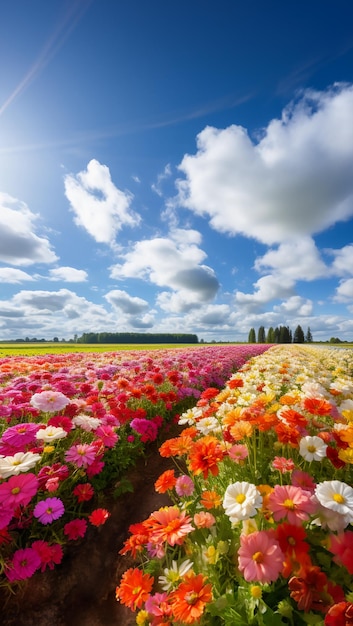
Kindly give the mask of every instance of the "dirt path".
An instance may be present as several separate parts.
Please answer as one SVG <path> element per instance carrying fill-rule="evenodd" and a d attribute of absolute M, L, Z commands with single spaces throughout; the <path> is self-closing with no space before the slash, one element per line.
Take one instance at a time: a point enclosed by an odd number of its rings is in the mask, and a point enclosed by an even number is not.
<path fill-rule="evenodd" d="M 134 493 L 125 494 L 110 507 L 111 516 L 100 529 L 91 529 L 82 546 L 75 546 L 70 553 L 54 571 L 33 576 L 23 594 L 12 597 L 8 603 L 0 596 L 2 626 L 131 626 L 136 624 L 136 615 L 115 600 L 115 589 L 123 572 L 132 564 L 127 557 L 121 557 L 118 553 L 128 535 L 128 525 L 146 519 L 151 512 L 162 506 L 170 503 L 167 496 L 157 494 L 154 489 L 154 482 L 162 472 L 172 466 L 171 460 L 161 458 L 156 449 L 148 455 L 146 459 L 140 461 L 129 477 L 134 487 Z"/>

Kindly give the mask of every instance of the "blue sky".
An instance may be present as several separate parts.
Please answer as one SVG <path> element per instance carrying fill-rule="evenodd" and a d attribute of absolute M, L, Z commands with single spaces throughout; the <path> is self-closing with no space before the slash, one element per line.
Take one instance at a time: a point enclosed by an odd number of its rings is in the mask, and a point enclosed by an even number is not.
<path fill-rule="evenodd" d="M 286 325 L 311 329 L 314 340 L 353 340 L 353 6 L 350 0 L 271 1 L 203 0 L 130 0 L 126 2 L 111 0 L 15 0 L 1 7 L 0 34 L 0 329 L 0 339 L 71 337 L 90 331 L 191 332 L 205 340 L 246 341 L 250 327 Z"/>

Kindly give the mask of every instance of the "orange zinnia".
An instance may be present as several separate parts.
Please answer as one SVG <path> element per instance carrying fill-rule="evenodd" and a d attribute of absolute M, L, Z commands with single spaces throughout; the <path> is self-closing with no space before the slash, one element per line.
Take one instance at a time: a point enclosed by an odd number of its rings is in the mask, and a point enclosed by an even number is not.
<path fill-rule="evenodd" d="M 162 457 L 168 458 L 174 456 L 181 456 L 187 454 L 193 442 L 192 437 L 180 435 L 182 436 L 174 438 L 168 440 L 163 443 L 159 449 L 159 452 Z"/>
<path fill-rule="evenodd" d="M 202 493 L 201 499 L 200 501 L 202 506 L 207 509 L 217 508 L 221 505 L 222 501 L 222 499 L 220 495 L 216 492 L 211 490 L 207 490 Z"/>
<path fill-rule="evenodd" d="M 224 452 L 221 447 L 219 441 L 215 436 L 207 435 L 193 443 L 189 455 L 189 466 L 191 471 L 196 475 L 203 473 L 204 480 L 206 480 L 210 471 L 215 477 L 219 472 L 218 464 L 224 457 Z"/>
<path fill-rule="evenodd" d="M 123 575 L 119 585 L 116 589 L 116 599 L 135 612 L 137 608 L 141 608 L 144 603 L 148 598 L 154 582 L 154 578 L 148 574 L 145 574 L 137 568 L 129 568 Z"/>
<path fill-rule="evenodd" d="M 174 469 L 164 471 L 157 480 L 154 485 L 156 492 L 163 494 L 169 490 L 173 489 L 176 483 L 176 479 Z"/>
<path fill-rule="evenodd" d="M 207 578 L 201 574 L 187 573 L 184 578 L 184 580 L 170 596 L 170 600 L 174 616 L 176 620 L 186 624 L 191 624 L 198 623 L 200 618 L 204 611 L 206 604 L 212 601 L 212 588 L 211 584 L 206 584 Z"/>
<path fill-rule="evenodd" d="M 232 436 L 234 441 L 239 441 L 245 438 L 246 437 L 251 437 L 251 436 L 253 432 L 253 427 L 251 423 L 244 420 L 239 420 L 236 424 L 231 427 L 230 432 L 231 436 Z"/>
<path fill-rule="evenodd" d="M 150 538 L 151 542 L 158 544 L 166 542 L 171 546 L 180 545 L 183 543 L 185 536 L 194 530 L 194 528 L 191 523 L 191 517 L 186 514 L 185 511 L 182 511 L 176 506 L 162 508 L 152 513 L 146 522 L 148 524 L 150 531 Z"/>
<path fill-rule="evenodd" d="M 316 415 L 331 415 L 332 410 L 333 408 L 330 402 L 322 398 L 308 398 L 310 397 L 304 399 L 304 408 L 310 413 Z"/>

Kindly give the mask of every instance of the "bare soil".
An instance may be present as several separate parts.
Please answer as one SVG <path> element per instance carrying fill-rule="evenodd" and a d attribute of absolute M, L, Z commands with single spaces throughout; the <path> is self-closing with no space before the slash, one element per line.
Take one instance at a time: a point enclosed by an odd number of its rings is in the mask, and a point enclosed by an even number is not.
<path fill-rule="evenodd" d="M 149 452 L 145 459 L 140 460 L 129 476 L 134 488 L 134 492 L 125 494 L 108 505 L 111 515 L 105 524 L 98 529 L 90 528 L 86 537 L 80 545 L 75 545 L 65 556 L 60 566 L 56 566 L 55 570 L 37 574 L 30 579 L 24 589 L 9 598 L 0 595 L 1 626 L 132 626 L 136 624 L 135 614 L 115 600 L 115 590 L 124 571 L 134 564 L 129 557 L 118 555 L 128 534 L 129 525 L 146 519 L 154 510 L 171 503 L 166 495 L 157 494 L 154 489 L 154 482 L 163 471 L 173 466 L 171 460 L 160 457 L 156 448 Z"/>

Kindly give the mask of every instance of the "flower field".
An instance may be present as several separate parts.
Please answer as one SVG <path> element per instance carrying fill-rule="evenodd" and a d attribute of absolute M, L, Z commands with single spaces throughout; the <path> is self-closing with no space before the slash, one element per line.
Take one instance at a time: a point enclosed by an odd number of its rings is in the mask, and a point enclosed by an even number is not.
<path fill-rule="evenodd" d="M 136 623 L 141 626 L 200 624 L 216 626 L 279 625 L 301 626 L 305 624 L 344 626 L 353 625 L 353 378 L 353 351 L 344 349 L 335 350 L 291 345 L 274 347 L 244 364 L 240 370 L 232 375 L 222 390 L 213 387 L 205 388 L 195 406 L 184 411 L 179 418 L 182 433 L 160 444 L 160 456 L 175 460 L 175 468 L 164 471 L 155 484 L 156 491 L 170 495 L 170 505 L 154 511 L 145 519 L 132 525 L 120 554 L 135 559 L 135 566 L 126 568 L 116 590 L 116 600 L 136 613 Z"/>
<path fill-rule="evenodd" d="M 252 356 L 266 350 L 269 346 L 245 345 L 239 346 L 178 348 L 173 350 L 148 350 L 82 354 L 48 354 L 37 356 L 13 356 L 0 359 L 0 585 L 13 591 L 36 573 L 52 570 L 61 563 L 65 552 L 74 544 L 83 540 L 88 529 L 102 526 L 111 515 L 104 498 L 107 493 L 118 496 L 130 489 L 126 474 L 152 441 L 162 441 L 168 428 L 179 414 L 191 409 L 207 387 L 219 388 Z"/>

